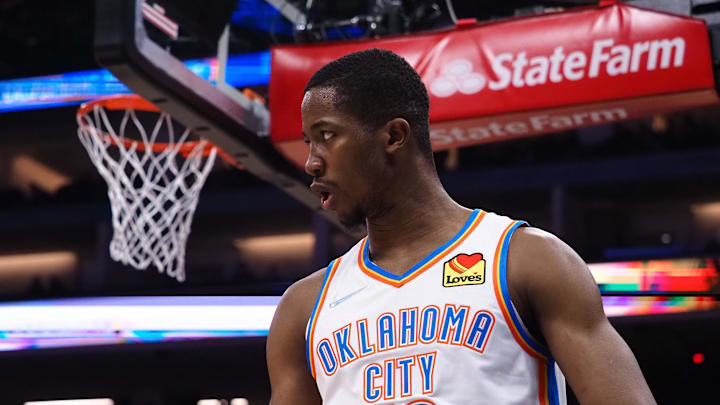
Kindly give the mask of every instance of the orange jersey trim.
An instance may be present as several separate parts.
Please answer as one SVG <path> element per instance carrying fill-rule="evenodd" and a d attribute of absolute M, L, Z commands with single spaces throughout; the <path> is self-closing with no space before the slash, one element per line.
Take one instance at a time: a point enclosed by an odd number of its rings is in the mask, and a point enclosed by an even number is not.
<path fill-rule="evenodd" d="M 519 227 L 527 224 L 522 221 L 513 221 L 503 232 L 495 252 L 493 272 L 494 287 L 495 295 L 504 318 L 514 338 L 524 351 L 537 360 L 538 364 L 538 400 L 540 405 L 554 405 L 559 403 L 555 373 L 554 361 L 548 350 L 541 345 L 527 333 L 523 327 L 519 317 L 512 305 L 506 276 L 507 254 L 512 233 Z"/>
<path fill-rule="evenodd" d="M 358 256 L 358 264 L 360 268 L 365 274 L 374 279 L 383 283 L 399 288 L 411 281 L 434 265 L 445 257 L 467 238 L 477 227 L 484 217 L 486 213 L 480 210 L 475 209 L 459 232 L 450 240 L 438 248 L 425 258 L 402 275 L 395 275 L 383 269 L 372 262 L 369 257 L 369 249 L 367 237 L 362 241 Z"/>
<path fill-rule="evenodd" d="M 316 324 L 325 301 L 328 289 L 341 261 L 340 257 L 331 262 L 326 271 L 325 277 L 319 294 L 312 312 L 311 313 L 308 325 L 309 325 L 306 340 L 306 355 L 311 376 L 316 380 L 316 366 L 314 361 L 313 342 Z"/>

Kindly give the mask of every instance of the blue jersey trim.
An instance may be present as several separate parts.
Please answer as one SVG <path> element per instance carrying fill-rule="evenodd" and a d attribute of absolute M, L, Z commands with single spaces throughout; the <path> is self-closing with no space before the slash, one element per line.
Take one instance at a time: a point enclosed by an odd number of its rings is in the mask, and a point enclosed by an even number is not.
<path fill-rule="evenodd" d="M 317 297 L 312 311 L 308 322 L 305 335 L 306 341 L 306 359 L 308 363 L 308 368 L 311 374 L 314 378 L 311 362 L 311 345 L 312 343 L 309 338 L 309 335 L 311 331 L 314 320 L 319 311 L 318 311 L 320 300 L 324 290 L 325 290 L 328 279 L 334 265 L 337 260 L 336 258 L 335 260 L 331 261 L 327 267 L 320 290 Z"/>
<path fill-rule="evenodd" d="M 397 281 L 401 281 L 411 275 L 446 249 L 464 234 L 476 218 L 482 211 L 476 208 L 472 213 L 459 232 L 451 239 L 436 249 L 423 259 L 412 267 L 402 275 L 396 275 L 385 270 L 372 262 L 369 256 L 369 243 L 365 243 L 362 253 L 364 263 L 368 268 L 385 277 Z"/>
<path fill-rule="evenodd" d="M 561 405 L 559 397 L 558 386 L 555 369 L 555 361 L 550 357 L 547 362 L 547 373 L 548 393 L 548 397 L 550 401 L 550 405 Z"/>
<path fill-rule="evenodd" d="M 560 405 L 557 379 L 555 369 L 555 362 L 549 350 L 526 331 L 511 301 L 507 279 L 507 258 L 510 240 L 515 230 L 521 226 L 528 225 L 526 221 L 518 221 L 507 233 L 502 243 L 502 248 L 500 256 L 499 278 L 501 291 L 505 302 L 508 303 L 507 309 L 513 323 L 518 332 L 527 344 L 547 359 L 546 364 L 546 379 L 548 387 L 548 396 L 551 405 Z"/>
<path fill-rule="evenodd" d="M 515 230 L 519 227 L 527 224 L 527 222 L 519 221 L 509 229 L 502 243 L 502 248 L 499 260 L 500 260 L 499 275 L 500 288 L 504 299 L 507 304 L 507 309 L 512 321 L 518 332 L 526 343 L 536 351 L 546 357 L 550 358 L 551 356 L 547 349 L 542 345 L 525 330 L 519 316 L 516 312 L 511 300 L 507 280 L 507 257 L 510 239 Z"/>

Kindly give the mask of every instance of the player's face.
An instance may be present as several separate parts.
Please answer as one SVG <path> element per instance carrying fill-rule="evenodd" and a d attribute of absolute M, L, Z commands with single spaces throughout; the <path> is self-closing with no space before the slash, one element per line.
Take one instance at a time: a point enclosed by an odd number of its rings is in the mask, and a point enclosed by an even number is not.
<path fill-rule="evenodd" d="M 319 195 L 323 209 L 336 211 L 341 222 L 351 228 L 364 224 L 366 218 L 377 208 L 376 199 L 377 192 L 382 188 L 382 150 L 374 136 L 365 129 L 355 117 L 336 108 L 334 90 L 330 88 L 316 88 L 305 93 L 301 109 L 303 134 L 306 142 L 309 146 L 309 154 L 304 170 L 315 178 L 311 189 Z"/>

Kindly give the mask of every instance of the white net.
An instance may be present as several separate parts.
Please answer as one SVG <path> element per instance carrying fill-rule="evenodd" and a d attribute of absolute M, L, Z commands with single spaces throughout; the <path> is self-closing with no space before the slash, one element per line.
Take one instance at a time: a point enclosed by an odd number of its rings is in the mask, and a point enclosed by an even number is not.
<path fill-rule="evenodd" d="M 110 246 L 111 259 L 144 271 L 151 263 L 159 270 L 181 282 L 185 280 L 185 249 L 200 191 L 215 161 L 217 150 L 214 146 L 206 152 L 207 141 L 187 142 L 190 129 L 176 130 L 168 113 L 159 112 L 159 117 L 151 131 L 147 131 L 133 109 L 125 109 L 118 126 L 114 127 L 105 108 L 97 103 L 91 110 L 77 116 L 79 137 L 94 164 L 107 183 L 112 212 L 113 236 Z M 160 144 L 155 143 L 161 134 L 167 143 Z M 125 138 L 131 131 L 139 140 Z M 176 132 L 183 132 L 176 138 Z"/>

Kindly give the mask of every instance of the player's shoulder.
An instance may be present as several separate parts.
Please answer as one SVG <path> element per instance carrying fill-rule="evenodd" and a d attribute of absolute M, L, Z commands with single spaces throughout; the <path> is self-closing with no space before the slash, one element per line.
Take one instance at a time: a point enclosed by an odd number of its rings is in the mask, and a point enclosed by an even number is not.
<path fill-rule="evenodd" d="M 539 256 L 550 257 L 566 254 L 573 250 L 555 235 L 542 229 L 531 226 L 524 221 L 515 219 L 502 214 L 489 211 L 480 210 L 484 215 L 483 222 L 490 222 L 489 226 L 505 232 L 509 229 L 511 234 L 509 242 L 509 246 L 508 257 L 524 258 L 531 259 Z M 503 238 L 506 233 L 502 232 Z"/>
<path fill-rule="evenodd" d="M 508 253 L 508 267 L 510 272 L 530 278 L 561 276 L 569 272 L 574 272 L 580 269 L 586 269 L 586 264 L 571 247 L 554 234 L 535 227 L 525 226 L 517 229 L 511 237 Z"/>
<path fill-rule="evenodd" d="M 293 283 L 284 293 L 281 300 L 282 303 L 303 313 L 307 313 L 308 316 L 317 297 L 321 290 L 327 268 L 322 268 L 299 280 Z"/>
<path fill-rule="evenodd" d="M 520 226 L 513 234 L 510 241 L 510 248 L 514 251 L 516 255 L 525 256 L 540 254 L 544 256 L 565 253 L 564 250 L 569 247 L 559 238 L 555 235 L 542 229 L 530 226 Z"/>
<path fill-rule="evenodd" d="M 297 281 L 287 288 L 277 305 L 269 333 L 268 342 L 276 342 L 280 341 L 282 345 L 287 345 L 291 346 L 300 345 L 303 339 L 303 332 L 313 308 L 315 300 L 321 288 L 325 269 L 321 269 L 300 280 Z"/>

